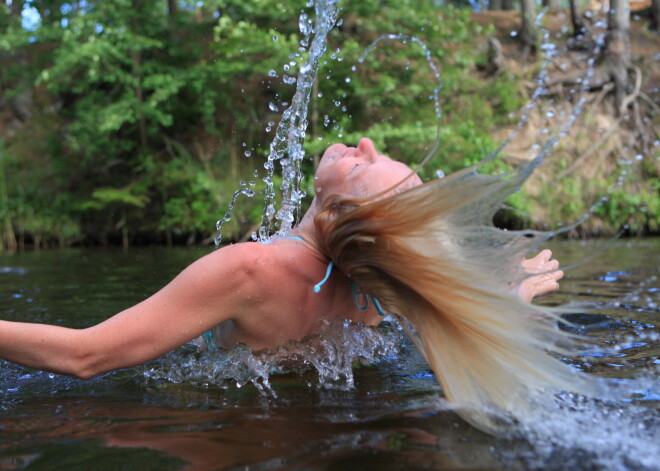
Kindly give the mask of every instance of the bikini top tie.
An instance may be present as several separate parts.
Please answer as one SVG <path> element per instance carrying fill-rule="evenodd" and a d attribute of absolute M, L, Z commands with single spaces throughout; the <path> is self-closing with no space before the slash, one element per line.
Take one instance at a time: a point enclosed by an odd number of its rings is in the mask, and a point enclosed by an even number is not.
<path fill-rule="evenodd" d="M 356 308 L 361 311 L 367 310 L 371 300 L 379 315 L 384 317 L 388 313 L 385 313 L 377 299 L 360 290 L 358 286 L 352 281 L 351 287 L 354 303 Z M 312 288 L 315 293 L 320 293 L 322 287 L 328 280 L 334 266 L 334 262 L 331 260 L 328 265 L 324 278 Z M 293 236 L 288 237 L 282 237 L 285 239 L 292 239 L 305 242 L 301 237 Z M 359 296 L 364 295 L 364 304 L 361 306 L 359 302 Z"/>

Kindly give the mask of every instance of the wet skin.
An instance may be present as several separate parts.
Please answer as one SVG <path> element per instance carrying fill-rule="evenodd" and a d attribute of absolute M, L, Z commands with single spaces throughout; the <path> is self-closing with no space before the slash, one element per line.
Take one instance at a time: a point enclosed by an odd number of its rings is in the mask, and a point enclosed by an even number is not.
<path fill-rule="evenodd" d="M 243 243 L 227 246 L 196 261 L 162 289 L 142 302 L 125 310 L 101 323 L 85 329 L 73 329 L 50 325 L 0 321 L 0 358 L 34 368 L 86 378 L 111 370 L 133 366 L 154 359 L 214 328 L 217 342 L 222 346 L 244 343 L 257 349 L 278 346 L 292 339 L 298 340 L 319 330 L 325 320 L 342 319 L 377 324 L 381 319 L 373 308 L 361 312 L 354 306 L 349 279 L 335 269 L 319 294 L 312 289 L 325 275 L 329 261 L 313 243 L 317 239 L 314 218 L 330 197 L 384 197 L 393 192 L 421 184 L 421 180 L 407 166 L 378 153 L 371 140 L 363 138 L 356 148 L 338 144 L 329 147 L 322 158 L 315 178 L 316 196 L 300 224 L 288 234 L 304 240 L 281 239 L 269 244 Z M 518 295 L 526 301 L 556 289 L 561 273 L 546 251 L 523 263 L 524 268 L 535 275 L 526 279 L 520 287 Z"/>

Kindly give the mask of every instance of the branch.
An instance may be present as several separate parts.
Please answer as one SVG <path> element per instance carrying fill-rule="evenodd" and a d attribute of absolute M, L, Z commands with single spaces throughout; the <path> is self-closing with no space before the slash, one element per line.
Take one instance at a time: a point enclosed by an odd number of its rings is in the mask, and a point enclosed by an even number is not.
<path fill-rule="evenodd" d="M 636 99 L 640 92 L 642 80 L 642 74 L 640 69 L 636 66 L 632 66 L 631 69 L 636 72 L 635 88 L 632 93 L 631 93 L 624 98 L 619 109 L 619 114 L 623 115 L 626 109 L 630 104 L 632 102 Z"/>

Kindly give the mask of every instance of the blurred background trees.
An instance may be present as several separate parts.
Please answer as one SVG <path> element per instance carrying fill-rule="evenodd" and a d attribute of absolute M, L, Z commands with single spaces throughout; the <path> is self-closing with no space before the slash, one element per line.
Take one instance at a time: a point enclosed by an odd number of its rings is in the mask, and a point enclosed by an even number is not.
<path fill-rule="evenodd" d="M 0 248 L 12 250 L 20 247 L 83 244 L 196 243 L 212 240 L 215 221 L 224 213 L 232 194 L 243 184 L 261 192 L 264 159 L 283 110 L 294 93 L 298 67 L 304 59 L 298 22 L 300 11 L 312 12 L 304 0 L 213 0 L 193 2 L 174 0 L 65 1 L 61 0 L 4 0 L 0 5 Z M 505 70 L 493 75 L 475 73 L 488 59 L 485 40 L 495 34 L 493 26 L 473 21 L 472 11 L 422 0 L 378 1 L 344 1 L 341 24 L 330 33 L 328 54 L 319 73 L 310 112 L 307 173 L 312 173 L 315 160 L 326 146 L 335 141 L 354 142 L 366 134 L 388 153 L 410 163 L 418 162 L 435 138 L 437 120 L 431 96 L 436 85 L 422 49 L 411 43 L 385 42 L 360 64 L 357 60 L 375 37 L 390 32 L 415 34 L 427 44 L 442 73 L 443 144 L 433 163 L 422 170 L 429 179 L 440 168 L 447 173 L 478 161 L 497 148 L 494 129 L 512 124 L 528 96 L 522 76 Z M 261 200 L 258 196 L 238 203 L 231 223 L 224 226 L 225 240 L 246 238 L 260 219 Z M 536 12 L 523 13 L 520 32 L 529 31 L 528 47 L 537 48 Z M 494 0 L 489 8 L 521 8 L 509 0 Z M 548 1 L 549 8 L 569 7 Z M 529 8 L 541 8 L 532 1 Z"/>

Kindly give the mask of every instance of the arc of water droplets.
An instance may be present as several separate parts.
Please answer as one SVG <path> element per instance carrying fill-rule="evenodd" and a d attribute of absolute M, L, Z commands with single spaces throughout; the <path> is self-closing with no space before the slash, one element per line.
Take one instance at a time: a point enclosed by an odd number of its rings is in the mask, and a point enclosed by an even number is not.
<path fill-rule="evenodd" d="M 375 39 L 365 50 L 358 60 L 358 63 L 362 64 L 366 58 L 378 45 L 381 41 L 388 40 L 398 40 L 405 44 L 409 41 L 413 42 L 419 46 L 422 50 L 429 67 L 434 75 L 436 80 L 436 84 L 432 96 L 437 120 L 436 135 L 435 140 L 431 148 L 421 162 L 416 168 L 415 172 L 422 168 L 433 156 L 436 152 L 440 144 L 441 134 L 441 124 L 442 112 L 439 95 L 442 82 L 440 73 L 432 57 L 431 51 L 425 43 L 417 37 L 412 35 L 400 34 L 391 33 L 383 35 Z"/>
<path fill-rule="evenodd" d="M 303 143 L 307 126 L 307 109 L 320 58 L 326 50 L 326 36 L 336 23 L 339 10 L 337 0 L 309 0 L 306 7 L 315 6 L 316 20 L 314 27 L 306 12 L 301 12 L 299 19 L 299 28 L 303 38 L 300 42 L 300 53 L 309 45 L 310 36 L 314 34 L 307 59 L 301 67 L 297 79 L 289 79 L 287 83 L 297 83 L 296 90 L 290 106 L 284 112 L 276 130 L 276 135 L 270 146 L 270 151 L 265 165 L 266 175 L 263 180 L 266 185 L 262 221 L 258 236 L 253 237 L 264 242 L 269 240 L 273 216 L 280 221 L 279 235 L 287 232 L 298 215 L 301 200 L 306 194 L 299 189 L 302 178 L 301 165 L 304 155 Z M 237 198 L 241 195 L 254 196 L 254 191 L 243 184 L 233 195 L 224 217 L 216 223 L 217 234 L 215 239 L 216 247 L 222 243 L 221 231 L 223 224 L 231 219 L 231 214 Z M 274 161 L 280 161 L 282 168 L 282 184 L 280 188 L 283 192 L 282 208 L 276 213 L 275 191 L 273 179 L 275 167 Z M 274 71 L 270 71 L 268 76 L 273 76 Z M 295 57 L 301 56 L 296 52 Z"/>
<path fill-rule="evenodd" d="M 316 16 L 315 27 L 311 28 L 311 23 L 306 13 L 301 13 L 299 21 L 300 30 L 305 37 L 301 42 L 301 46 L 307 46 L 310 36 L 314 33 L 307 59 L 301 67 L 297 80 L 297 87 L 290 107 L 285 110 L 276 131 L 276 135 L 270 146 L 270 152 L 265 167 L 267 174 L 264 180 L 266 187 L 264 206 L 261 225 L 257 239 L 263 242 L 269 240 L 273 216 L 281 222 L 277 233 L 281 235 L 287 232 L 299 216 L 300 202 L 306 193 L 299 188 L 302 178 L 301 165 L 304 155 L 303 143 L 308 123 L 307 118 L 307 110 L 320 59 L 326 49 L 326 36 L 336 23 L 339 10 L 337 0 L 318 0 L 308 2 L 308 6 L 314 5 Z M 282 184 L 280 188 L 283 192 L 281 209 L 276 213 L 275 191 L 273 180 L 275 161 L 280 161 L 282 168 Z"/>
<path fill-rule="evenodd" d="M 544 55 L 544 59 L 536 79 L 536 88 L 515 128 L 498 148 L 478 164 L 479 167 L 496 158 L 502 151 L 516 136 L 527 122 L 532 110 L 536 108 L 541 97 L 547 90 L 544 84 L 548 74 L 548 67 L 551 63 L 556 52 L 556 46 L 550 42 L 548 30 L 541 27 L 541 20 L 547 11 L 547 7 L 537 15 L 535 23 L 543 33 L 543 42 L 540 48 Z M 587 60 L 587 70 L 578 90 L 578 99 L 573 110 L 563 124 L 560 124 L 558 133 L 553 133 L 546 141 L 534 159 L 543 160 L 550 150 L 558 144 L 562 138 L 566 136 L 578 117 L 582 114 L 583 109 L 588 99 L 587 93 L 590 87 L 595 71 L 596 58 L 600 56 L 605 46 L 605 32 L 595 38 L 595 44 L 591 56 Z M 557 233 L 566 232 L 578 226 L 588 219 L 591 214 L 608 200 L 608 195 L 625 182 L 625 175 L 629 174 L 625 167 L 632 162 L 622 161 L 623 166 L 617 178 L 603 196 L 575 221 L 561 228 Z"/>
<path fill-rule="evenodd" d="M 224 217 L 216 222 L 216 229 L 217 233 L 215 239 L 215 243 L 216 247 L 220 246 L 222 241 L 222 237 L 221 230 L 223 225 L 230 220 L 232 216 L 232 212 L 235 205 L 237 199 L 240 195 L 244 195 L 248 197 L 253 197 L 255 194 L 254 190 L 243 184 L 239 189 L 234 192 L 231 199 Z"/>

